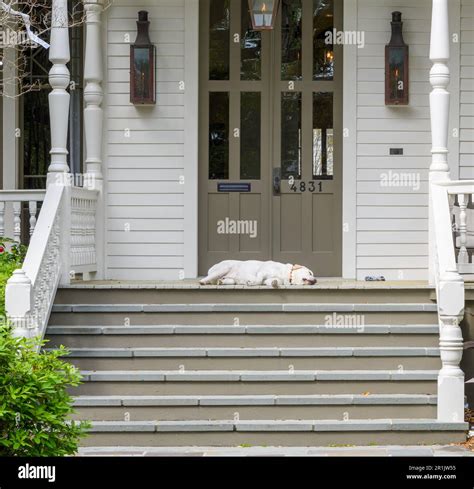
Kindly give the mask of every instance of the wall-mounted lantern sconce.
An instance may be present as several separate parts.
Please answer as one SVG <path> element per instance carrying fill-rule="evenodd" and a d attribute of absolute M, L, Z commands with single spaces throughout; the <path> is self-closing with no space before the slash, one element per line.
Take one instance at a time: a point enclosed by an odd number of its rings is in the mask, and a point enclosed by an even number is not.
<path fill-rule="evenodd" d="M 138 14 L 139 18 L 137 22 L 137 37 L 135 43 L 130 46 L 130 100 L 132 104 L 141 105 L 156 104 L 155 89 L 155 47 L 151 42 L 149 34 L 149 29 L 148 12 L 141 10 Z"/>
<path fill-rule="evenodd" d="M 280 0 L 249 0 L 249 9 L 253 27 L 254 30 L 261 31 L 274 29 L 276 19 Z"/>
<path fill-rule="evenodd" d="M 403 25 L 401 12 L 393 12 L 391 25 L 392 27 L 392 34 L 390 42 L 386 45 L 385 52 L 386 71 L 385 72 L 385 105 L 409 105 L 409 46 L 404 42 L 403 35 Z"/>

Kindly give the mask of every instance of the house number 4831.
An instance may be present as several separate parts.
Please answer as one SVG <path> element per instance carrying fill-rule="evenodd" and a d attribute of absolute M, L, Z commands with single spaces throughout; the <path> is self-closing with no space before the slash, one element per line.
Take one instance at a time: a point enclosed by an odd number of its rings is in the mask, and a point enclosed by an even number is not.
<path fill-rule="evenodd" d="M 314 193 L 319 192 L 319 193 L 323 192 L 323 182 L 319 182 L 311 181 L 308 182 L 302 181 L 297 182 L 293 180 L 292 182 L 290 179 L 290 187 L 291 191 L 304 193 L 307 192 Z"/>

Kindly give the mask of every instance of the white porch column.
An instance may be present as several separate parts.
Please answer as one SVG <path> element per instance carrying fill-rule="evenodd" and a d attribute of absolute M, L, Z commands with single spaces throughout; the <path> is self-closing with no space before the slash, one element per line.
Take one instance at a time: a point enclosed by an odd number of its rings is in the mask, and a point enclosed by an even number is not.
<path fill-rule="evenodd" d="M 102 0 L 84 0 L 84 5 L 86 16 L 86 41 L 84 71 L 84 80 L 85 84 L 84 97 L 85 104 L 84 117 L 86 152 L 86 179 L 89 187 L 94 184 L 93 179 L 103 180 L 102 170 L 103 116 L 102 104 L 103 98 L 103 90 L 102 86 L 103 76 L 103 67 L 101 26 Z"/>
<path fill-rule="evenodd" d="M 448 0 L 433 0 L 432 15 L 430 58 L 433 64 L 430 74 L 430 82 L 433 88 L 430 97 L 432 140 L 432 162 L 430 168 L 430 200 L 429 235 L 430 257 L 430 283 L 435 284 L 436 263 L 435 220 L 439 217 L 433 212 L 431 183 L 450 180 L 450 171 L 448 161 L 449 118 L 450 108 L 450 95 L 447 89 L 450 82 L 450 73 L 448 65 L 450 54 L 449 9 Z M 463 340 L 460 325 L 464 309 L 464 289 L 463 280 L 456 269 L 443 270 L 444 275 L 438 277 L 437 289 L 440 329 L 440 353 L 442 364 L 438 377 L 438 406 L 437 415 L 438 421 L 451 422 L 462 422 L 464 418 L 464 374 L 460 367 L 463 350 Z"/>
<path fill-rule="evenodd" d="M 52 7 L 52 20 L 50 48 L 49 58 L 53 65 L 49 73 L 49 80 L 52 90 L 49 96 L 49 101 L 51 132 L 51 163 L 48 169 L 48 185 L 57 182 L 59 177 L 69 174 L 67 143 L 70 99 L 70 95 L 67 91 L 70 81 L 70 73 L 66 65 L 70 59 L 67 0 L 53 0 Z"/>
<path fill-rule="evenodd" d="M 98 269 L 94 279 L 104 279 L 104 244 L 105 240 L 103 180 L 102 162 L 103 146 L 103 111 L 102 107 L 103 97 L 103 45 L 102 40 L 101 17 L 103 9 L 103 0 L 83 0 L 86 17 L 86 38 L 84 72 L 84 100 L 85 104 L 84 115 L 85 150 L 86 151 L 84 187 L 99 191 L 96 212 L 96 252 Z M 91 277 L 84 277 L 85 281 Z"/>
<path fill-rule="evenodd" d="M 448 150 L 450 95 L 447 89 L 450 82 L 450 73 L 448 65 L 450 54 L 450 38 L 449 23 L 448 0 L 433 0 L 432 9 L 431 43 L 430 48 L 430 59 L 433 64 L 430 74 L 430 82 L 432 86 L 432 91 L 430 97 L 431 126 L 432 136 L 432 162 L 430 168 L 430 193 L 432 182 L 449 180 Z M 435 285 L 435 252 L 434 217 L 431 202 L 431 194 L 430 196 L 429 235 L 429 276 L 430 284 Z"/>

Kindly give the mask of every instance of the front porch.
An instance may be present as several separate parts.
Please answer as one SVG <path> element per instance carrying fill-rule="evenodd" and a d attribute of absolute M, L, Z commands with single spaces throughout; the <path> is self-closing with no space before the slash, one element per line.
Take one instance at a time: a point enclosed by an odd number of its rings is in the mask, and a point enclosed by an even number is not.
<path fill-rule="evenodd" d="M 141 205 L 141 185 L 131 197 L 127 192 L 129 183 L 121 180 L 121 153 L 113 153 L 115 178 L 108 181 L 103 162 L 105 153 L 103 93 L 102 1 L 86 0 L 85 147 L 86 152 L 84 188 L 74 187 L 68 166 L 67 133 L 69 106 L 69 41 L 67 17 L 61 14 L 66 0 L 57 0 L 51 43 L 50 101 L 52 146 L 46 193 L 11 191 L 0 191 L 0 235 L 9 234 L 17 240 L 31 234 L 26 262 L 9 280 L 6 292 L 6 310 L 17 335 L 49 337 L 57 345 L 63 342 L 72 346 L 72 361 L 82 369 L 86 382 L 77 393 L 78 405 L 95 420 L 92 444 L 125 443 L 132 432 L 137 443 L 160 444 L 176 440 L 184 446 L 197 439 L 220 445 L 229 440 L 296 444 L 347 440 L 345 409 L 355 408 L 349 432 L 368 445 L 378 439 L 404 442 L 461 439 L 467 427 L 464 421 L 465 393 L 461 362 L 464 344 L 461 326 L 467 302 L 474 296 L 474 284 L 469 281 L 474 268 L 468 247 L 467 212 L 474 194 L 474 180 L 452 181 L 448 161 L 449 133 L 450 32 L 448 0 L 432 0 L 430 60 L 432 155 L 427 195 L 401 207 L 419 216 L 429 209 L 428 229 L 418 229 L 416 219 L 409 223 L 416 243 L 397 238 L 400 232 L 384 228 L 386 256 L 381 259 L 369 235 L 356 251 L 357 220 L 352 170 L 345 174 L 347 195 L 342 222 L 345 234 L 337 244 L 343 246 L 343 278 L 321 278 L 315 287 L 250 288 L 200 286 L 197 281 L 198 269 L 198 61 L 196 45 L 191 63 L 186 68 L 187 78 L 183 124 L 190 141 L 185 146 L 185 175 L 172 183 L 162 180 L 160 193 L 184 184 L 186 205 L 172 216 L 178 222 L 165 229 L 165 242 L 148 243 L 146 236 L 164 232 L 154 213 L 166 218 L 167 205 Z M 198 1 L 183 0 L 179 7 L 185 14 L 187 40 L 198 39 Z M 383 282 L 356 281 L 372 271 L 371 262 L 390 265 L 391 275 L 402 279 Z M 161 281 L 109 280 L 115 267 L 124 278 L 137 268 L 143 277 L 171 273 L 180 280 Z M 111 200 L 119 208 L 122 195 L 132 203 L 133 212 L 107 219 Z M 145 251 L 159 245 L 162 255 L 127 256 L 136 239 Z M 130 239 L 129 220 L 140 219 L 143 212 L 151 220 Z M 107 235 L 124 232 L 127 242 L 113 244 L 107 251 Z M 122 421 L 125 407 L 134 404 L 139 421 Z M 425 280 L 404 280 L 403 263 Z M 229 422 L 236 407 L 244 405 L 245 419 Z M 159 408 L 164 421 L 150 421 L 150 407 Z M 401 262 L 389 263 L 401 244 L 406 244 Z M 306 422 L 313 409 L 321 414 L 322 422 Z M 429 266 L 410 253 L 429 254 Z M 354 137 L 345 149 L 348 156 L 358 143 Z M 407 419 L 396 418 L 401 402 Z M 340 406 L 337 421 L 330 417 L 335 406 Z M 133 121 L 146 127 L 148 118 Z M 173 239 L 178 233 L 184 237 L 178 244 Z M 294 412 L 299 420 L 286 422 Z M 347 1 L 347 21 L 352 10 Z M 21 206 L 29 208 L 25 219 Z"/>

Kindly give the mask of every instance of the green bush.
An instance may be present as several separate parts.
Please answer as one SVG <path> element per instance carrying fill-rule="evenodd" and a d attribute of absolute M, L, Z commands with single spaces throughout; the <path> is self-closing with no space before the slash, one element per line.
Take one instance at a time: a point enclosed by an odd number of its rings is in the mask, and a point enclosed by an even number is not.
<path fill-rule="evenodd" d="M 0 345 L 0 456 L 61 456 L 75 454 L 79 441 L 84 435 L 89 423 L 77 423 L 67 420 L 73 412 L 71 396 L 67 392 L 67 388 L 80 385 L 81 375 L 75 367 L 60 359 L 68 353 L 64 347 L 53 351 L 42 350 L 38 352 L 45 342 L 13 337 L 5 319 L 5 286 L 12 273 L 22 266 L 26 253 L 26 247 L 0 236 Z"/>
<path fill-rule="evenodd" d="M 64 347 L 50 351 L 37 351 L 38 346 L 43 346 L 44 342 L 13 337 L 9 327 L 3 325 L 0 329 L 0 456 L 26 456 L 31 457 L 72 455 L 76 453 L 80 439 L 84 436 L 89 424 L 84 422 L 67 421 L 73 412 L 72 399 L 66 389 L 79 385 L 82 377 L 76 367 L 60 359 L 68 353 Z"/>

